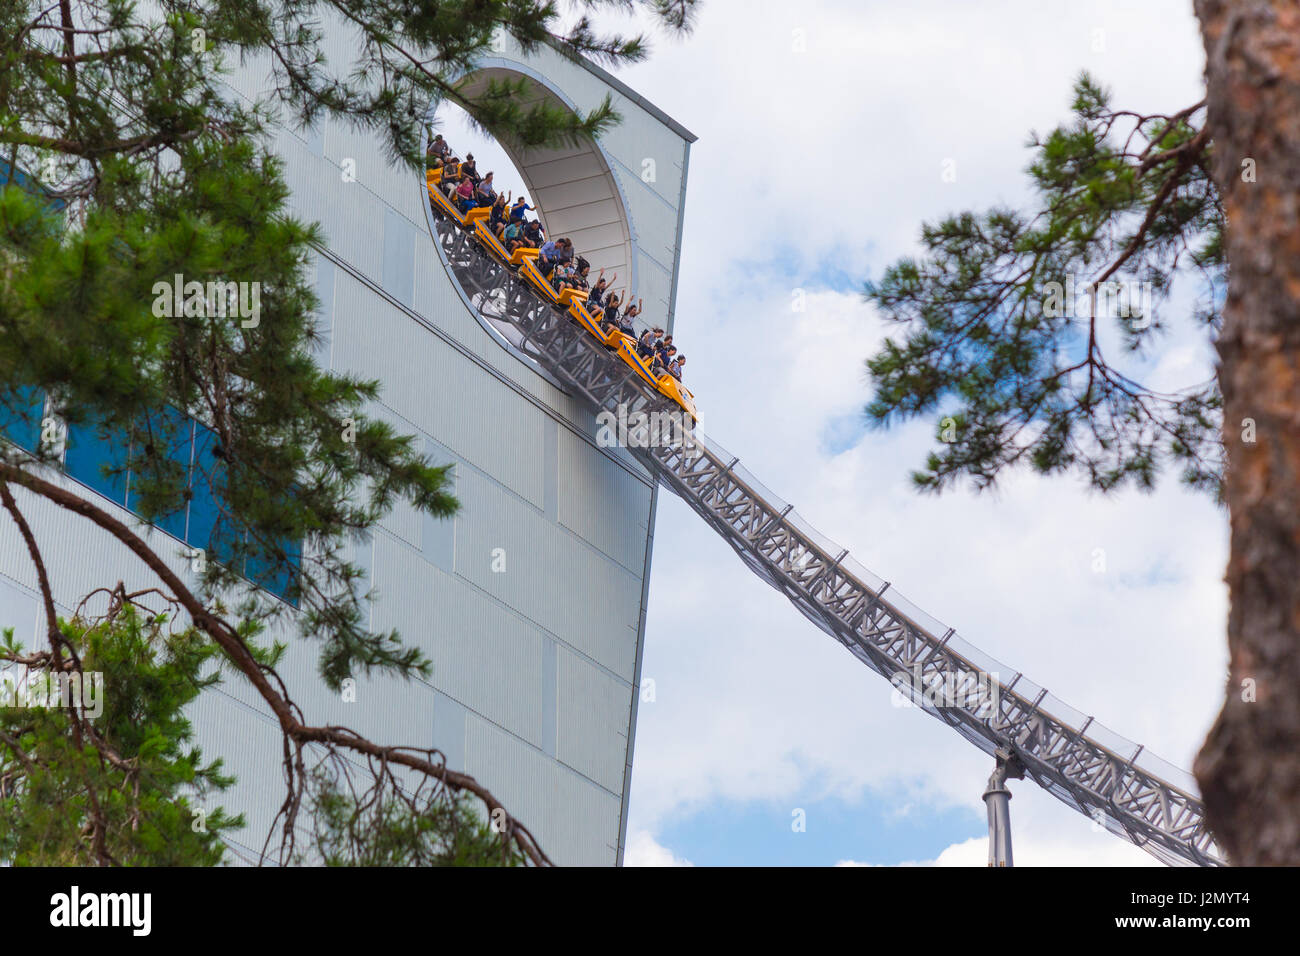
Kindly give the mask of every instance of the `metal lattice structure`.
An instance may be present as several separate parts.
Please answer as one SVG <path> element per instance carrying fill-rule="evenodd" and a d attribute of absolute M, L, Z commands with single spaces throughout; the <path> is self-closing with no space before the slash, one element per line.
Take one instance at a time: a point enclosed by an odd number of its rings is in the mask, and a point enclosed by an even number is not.
<path fill-rule="evenodd" d="M 695 431 L 693 440 L 629 449 L 661 483 L 677 494 L 734 549 L 754 573 L 787 596 L 805 617 L 845 646 L 860 661 L 910 694 L 914 703 L 989 754 L 1018 761 L 1028 778 L 1070 806 L 1170 864 L 1222 865 L 1225 861 L 1207 828 L 1193 777 L 1061 702 L 1018 672 L 1011 672 L 920 610 L 810 526 L 741 467 L 738 459 Z M 502 337 L 599 413 L 673 413 L 678 408 L 643 382 L 626 363 L 600 345 L 566 314 L 541 300 L 509 267 L 488 255 L 470 234 L 433 210 L 440 257 L 471 303 Z"/>

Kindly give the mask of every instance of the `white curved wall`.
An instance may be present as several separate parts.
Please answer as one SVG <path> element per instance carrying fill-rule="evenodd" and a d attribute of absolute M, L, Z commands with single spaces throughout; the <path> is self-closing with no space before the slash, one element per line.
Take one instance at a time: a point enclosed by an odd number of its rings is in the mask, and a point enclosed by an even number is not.
<path fill-rule="evenodd" d="M 527 182 L 531 203 L 538 206 L 549 236 L 569 236 L 594 268 L 620 273 L 619 285 L 645 300 L 645 320 L 672 328 L 689 147 L 696 137 L 606 72 L 592 65 L 577 63 L 546 46 L 526 57 L 512 41 L 505 38 L 474 72 L 470 89 L 492 77 L 524 76 L 534 80 L 537 96 L 545 96 L 574 110 L 593 111 L 609 94 L 622 120 L 597 141 L 556 149 L 519 150 L 500 143 Z"/>
<path fill-rule="evenodd" d="M 294 653 L 291 678 L 309 713 L 391 740 L 438 746 L 456 766 L 483 780 L 530 828 L 558 863 L 608 866 L 621 859 L 634 732 L 656 491 L 646 472 L 627 455 L 595 446 L 593 416 L 486 332 L 444 270 L 429 232 L 420 177 L 387 165 L 378 144 L 341 124 L 282 134 L 279 142 L 298 213 L 323 225 L 329 251 L 317 269 L 328 347 L 320 357 L 335 369 L 381 380 L 383 394 L 372 412 L 421 439 L 436 461 L 454 463 L 461 515 L 440 523 L 400 508 L 356 554 L 378 591 L 371 618 L 376 629 L 396 628 L 435 661 L 429 684 L 363 680 L 357 703 L 345 704 L 318 690 L 312 647 Z M 530 152 L 516 157 L 551 235 L 570 235 L 580 253 L 630 279 L 651 320 L 670 323 L 690 134 L 608 77 L 545 48 L 529 59 L 506 47 L 483 61 L 483 68 L 531 75 L 542 90 L 573 108 L 591 109 L 610 92 L 624 121 L 599 142 L 573 151 Z M 264 751 L 246 747 L 247 735 L 269 731 L 255 701 L 235 690 L 204 702 L 199 711 L 210 750 L 230 755 L 254 824 L 245 835 L 257 844 L 280 799 L 278 769 Z M 238 79 L 256 90 L 258 72 L 249 67 Z M 492 569 L 497 553 L 504 555 L 505 571 Z"/>

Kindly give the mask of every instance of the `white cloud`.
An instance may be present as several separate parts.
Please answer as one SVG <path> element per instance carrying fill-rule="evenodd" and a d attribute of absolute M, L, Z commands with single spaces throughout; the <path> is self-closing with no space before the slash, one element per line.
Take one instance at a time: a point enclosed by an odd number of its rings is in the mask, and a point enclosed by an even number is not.
<path fill-rule="evenodd" d="M 626 846 L 624 865 L 632 867 L 687 867 L 694 866 L 691 862 L 675 855 L 672 851 L 658 843 L 649 831 L 641 830 L 629 835 Z"/>
<path fill-rule="evenodd" d="M 806 321 L 771 304 L 744 312 L 753 334 L 726 346 L 740 368 L 771 370 L 748 380 L 720 376 L 699 389 L 722 403 L 716 432 L 766 482 L 902 593 L 1004 663 L 1020 668 L 1067 702 L 1186 767 L 1213 714 L 1221 683 L 1225 602 L 1220 578 L 1225 545 L 1222 515 L 1212 505 L 1171 486 L 1157 495 L 1092 496 L 1068 480 L 1014 476 L 997 495 L 918 497 L 905 478 L 929 439 L 926 427 L 868 434 L 856 447 L 830 459 L 822 452 L 817 423 L 858 409 L 866 397 L 856 368 L 879 332 L 852 296 L 820 292 L 809 299 L 820 334 L 800 334 Z M 657 526 L 644 675 L 656 679 L 658 701 L 641 706 L 634 769 L 633 820 L 652 829 L 664 815 L 722 800 L 807 798 L 808 789 L 853 800 L 870 790 L 902 792 L 919 805 L 937 808 L 978 801 L 990 761 L 934 719 L 890 706 L 889 686 L 796 614 L 779 594 L 758 582 L 686 507 L 664 493 Z M 1092 572 L 1096 549 L 1105 550 L 1106 572 Z M 763 358 L 772 351 L 788 360 L 784 367 Z M 1083 834 L 1084 846 L 1113 838 Z M 1071 814 L 1051 800 L 1050 815 Z"/>
<path fill-rule="evenodd" d="M 1013 847 L 1013 862 L 1015 866 L 1092 867 L 1138 866 L 1143 867 L 1161 865 L 1154 858 L 1135 847 L 1120 841 L 1100 841 L 1084 846 L 1062 840 L 1034 840 L 1030 841 L 1017 841 Z M 987 867 L 987 838 L 979 837 L 953 844 L 945 848 L 934 860 L 905 862 L 894 865 L 909 867 Z M 841 859 L 835 865 L 839 867 L 869 867 L 881 865 Z"/>
<path fill-rule="evenodd" d="M 1186 768 L 1218 708 L 1224 669 L 1226 519 L 1221 510 L 1169 483 L 1156 494 L 1091 495 L 1072 479 L 1011 475 L 994 494 L 918 497 L 907 478 L 929 447 L 932 424 L 916 423 L 843 444 L 869 396 L 862 363 L 889 331 L 853 290 L 914 247 L 921 223 L 953 211 L 1026 201 L 1024 137 L 1065 120 L 1073 79 L 1084 68 L 1115 89 L 1115 105 L 1138 110 L 1173 110 L 1200 98 L 1203 54 L 1190 4 L 1183 0 L 1129 4 L 1028 0 L 991 7 L 960 2 L 749 4 L 742 8 L 711 0 L 691 39 L 660 44 L 648 62 L 620 72 L 621 78 L 701 136 L 692 149 L 676 326 L 707 431 L 814 524 L 921 607 L 1078 709 Z M 984 817 L 980 796 L 992 762 L 935 719 L 890 705 L 890 688 L 758 581 L 687 508 L 664 492 L 657 523 L 643 676 L 656 679 L 657 700 L 639 707 L 627 864 L 666 865 L 680 861 L 654 838 L 663 823 L 719 801 L 844 799 L 885 793 L 917 815 L 962 806 Z M 1119 839 L 1092 831 L 1090 821 L 1024 782 L 1014 784 L 1013 827 L 1018 865 L 1147 864 L 1152 858 Z M 1173 337 L 1149 373 L 1161 388 L 1173 387 L 1210 370 L 1203 342 Z M 956 842 L 924 865 L 985 865 L 985 841 Z M 805 312 L 790 309 L 795 288 L 806 290 Z M 1147 56 L 1151 36 L 1160 36 L 1160 65 Z M 955 161 L 956 182 L 941 181 L 942 163 Z M 795 52 L 794 31 L 802 29 L 806 52 Z M 824 439 L 836 422 L 834 455 Z M 1092 570 L 1100 548 L 1106 570 Z"/>
<path fill-rule="evenodd" d="M 995 494 L 918 497 L 906 479 L 930 443 L 929 423 L 869 433 L 853 447 L 828 456 L 822 434 L 828 422 L 851 423 L 869 397 L 861 363 L 888 331 L 856 294 L 825 289 L 832 265 L 855 285 L 912 248 L 921 222 L 951 211 L 1025 200 L 1023 136 L 1065 120 L 1071 83 L 1083 67 L 1114 88 L 1124 108 L 1170 109 L 1198 99 L 1203 55 L 1189 3 L 1126 5 L 1057 2 L 1008 4 L 998 11 L 962 3 L 773 5 L 769 11 L 706 5 L 697 33 L 621 76 L 702 137 L 692 148 L 677 327 L 707 431 L 812 522 L 927 611 L 1071 704 L 1182 767 L 1188 767 L 1220 699 L 1224 660 L 1226 522 L 1222 511 L 1168 482 L 1156 495 L 1093 495 L 1070 479 L 1012 475 Z M 843 798 L 884 792 L 922 813 L 963 805 L 984 816 L 979 797 L 992 763 L 934 719 L 890 706 L 889 688 L 753 577 L 722 542 L 665 491 L 657 524 L 644 673 L 657 679 L 658 700 L 639 709 L 631 822 L 651 834 L 668 818 L 724 800 Z M 1014 809 L 1017 863 L 1146 863 L 1151 858 L 1031 786 L 1018 783 Z M 1206 349 L 1176 339 L 1154 373 L 1164 386 L 1206 369 Z M 984 865 L 983 838 L 949 846 L 934 863 Z M 1160 34 L 1162 68 L 1132 52 Z M 940 182 L 941 160 L 956 159 L 957 183 Z M 790 52 L 794 28 L 804 28 L 808 54 Z M 807 289 L 806 312 L 791 312 L 793 288 Z M 1105 551 L 1106 571 L 1092 571 L 1096 549 Z"/>

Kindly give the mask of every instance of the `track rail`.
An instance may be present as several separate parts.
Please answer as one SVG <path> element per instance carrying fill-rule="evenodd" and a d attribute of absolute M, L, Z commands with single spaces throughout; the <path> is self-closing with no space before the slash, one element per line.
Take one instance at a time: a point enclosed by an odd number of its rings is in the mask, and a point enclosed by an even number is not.
<path fill-rule="evenodd" d="M 692 442 L 629 450 L 660 482 L 678 495 L 730 545 L 755 574 L 787 596 L 800 612 L 873 670 L 907 691 L 916 705 L 947 724 L 986 753 L 1016 757 L 1032 781 L 1114 833 L 1124 836 L 1168 864 L 1224 865 L 1225 859 L 1204 824 L 1204 811 L 1191 776 L 1069 707 L 1017 672 L 1013 673 L 926 615 L 810 526 L 753 478 L 734 457 L 696 432 Z M 672 412 L 678 409 L 562 313 L 545 302 L 450 219 L 431 212 L 441 258 L 475 308 L 519 351 L 537 363 L 598 412 Z"/>

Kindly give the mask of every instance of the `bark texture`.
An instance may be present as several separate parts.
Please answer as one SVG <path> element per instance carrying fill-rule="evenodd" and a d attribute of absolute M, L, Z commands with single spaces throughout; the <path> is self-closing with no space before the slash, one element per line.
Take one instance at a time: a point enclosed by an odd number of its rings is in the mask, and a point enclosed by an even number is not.
<path fill-rule="evenodd" d="M 1228 224 L 1226 250 L 1230 273 L 1219 351 L 1219 375 L 1225 400 L 1226 494 L 1231 520 L 1231 549 L 1226 578 L 1231 593 L 1228 632 L 1230 667 L 1225 703 L 1196 760 L 1195 772 L 1204 796 L 1209 826 L 1235 865 L 1300 865 L 1300 222 L 1300 0 L 1195 0 L 1207 54 L 1208 127 L 1213 141 L 1213 174 L 1223 197 Z"/>

